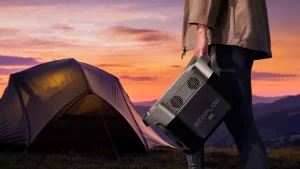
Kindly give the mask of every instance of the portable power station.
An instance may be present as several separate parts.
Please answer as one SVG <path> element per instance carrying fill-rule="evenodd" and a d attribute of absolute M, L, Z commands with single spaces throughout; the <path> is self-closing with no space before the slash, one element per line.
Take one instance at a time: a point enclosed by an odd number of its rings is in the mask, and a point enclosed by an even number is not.
<path fill-rule="evenodd" d="M 179 148 L 187 153 L 194 153 L 199 149 L 222 122 L 226 114 L 236 103 L 236 98 L 234 92 L 227 87 L 221 80 L 217 74 L 210 68 L 210 57 L 203 55 L 197 60 L 194 56 L 188 65 L 180 76 L 173 83 L 160 99 L 158 99 L 150 109 L 142 120 L 145 126 L 155 125 L 167 135 Z"/>

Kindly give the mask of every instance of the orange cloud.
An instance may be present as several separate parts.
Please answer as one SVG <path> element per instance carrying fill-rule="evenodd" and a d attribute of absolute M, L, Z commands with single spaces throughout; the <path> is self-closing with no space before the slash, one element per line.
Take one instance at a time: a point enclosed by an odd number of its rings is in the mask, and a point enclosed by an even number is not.
<path fill-rule="evenodd" d="M 125 68 L 131 67 L 135 67 L 133 65 L 125 64 L 113 64 L 109 63 L 111 64 L 99 64 L 95 66 L 99 68 L 102 69 L 100 68 L 113 67 L 127 67 Z"/>
<path fill-rule="evenodd" d="M 69 26 L 64 24 L 55 24 L 50 27 L 57 30 L 67 31 L 71 31 L 74 30 L 74 27 Z"/>
<path fill-rule="evenodd" d="M 6 86 L 8 82 L 9 78 L 9 76 L 7 77 L 2 76 L 1 78 L 0 76 L 0 86 Z"/>
<path fill-rule="evenodd" d="M 155 76 L 151 77 L 153 76 L 135 76 L 124 75 L 117 77 L 120 79 L 124 79 L 134 81 L 157 81 L 158 79 L 159 78 Z"/>
<path fill-rule="evenodd" d="M 120 36 L 133 39 L 133 40 L 144 41 L 146 42 L 151 41 L 170 41 L 175 39 L 167 33 L 159 30 L 145 29 L 140 29 L 123 26 L 115 26 L 106 29 L 102 32 L 105 34 L 109 34 L 109 35 L 118 37 Z"/>
<path fill-rule="evenodd" d="M 14 35 L 20 32 L 20 30 L 19 29 L 11 28 L 0 28 L 0 35 Z"/>
<path fill-rule="evenodd" d="M 0 47 L 11 48 L 17 48 L 21 49 L 36 48 L 44 49 L 59 48 L 80 47 L 78 46 L 81 46 L 67 41 L 52 40 L 33 38 L 23 38 L 17 39 L 17 38 L 15 39 L 0 39 Z"/>
<path fill-rule="evenodd" d="M 181 68 L 183 66 L 179 65 L 170 65 L 171 68 Z"/>

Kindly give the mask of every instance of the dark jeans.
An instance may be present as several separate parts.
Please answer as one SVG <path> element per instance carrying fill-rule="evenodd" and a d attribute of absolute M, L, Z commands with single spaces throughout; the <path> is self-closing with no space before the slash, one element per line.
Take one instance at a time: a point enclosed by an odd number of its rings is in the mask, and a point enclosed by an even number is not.
<path fill-rule="evenodd" d="M 257 129 L 253 118 L 252 107 L 251 69 L 254 61 L 253 58 L 260 53 L 259 52 L 244 48 L 235 46 L 219 45 L 210 46 L 211 66 L 212 70 L 231 88 L 238 94 L 239 100 L 237 106 L 230 110 L 224 120 L 226 126 L 233 137 L 237 146 L 241 161 L 244 169 L 268 169 L 269 167 L 266 149 L 261 137 Z M 196 154 L 186 154 L 188 162 L 189 169 L 204 169 L 204 144 Z"/>

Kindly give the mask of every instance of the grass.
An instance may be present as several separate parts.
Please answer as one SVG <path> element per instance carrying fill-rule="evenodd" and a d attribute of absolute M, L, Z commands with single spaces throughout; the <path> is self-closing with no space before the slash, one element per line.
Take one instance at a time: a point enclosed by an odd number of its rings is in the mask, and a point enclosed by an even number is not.
<path fill-rule="evenodd" d="M 16 153 L 4 152 L 0 153 L 0 169 L 188 169 L 185 155 L 181 151 L 160 150 L 156 150 L 149 153 L 133 153 L 122 156 L 119 161 L 112 155 L 108 156 L 104 156 L 103 153 L 97 151 L 88 153 L 65 152 L 57 153 L 27 153 L 29 152 Z M 223 149 L 219 148 L 205 148 L 205 169 L 238 169 L 242 168 L 236 148 L 227 148 Z M 271 149 L 267 149 L 271 169 L 300 169 L 300 147 L 289 147 L 291 148 Z"/>

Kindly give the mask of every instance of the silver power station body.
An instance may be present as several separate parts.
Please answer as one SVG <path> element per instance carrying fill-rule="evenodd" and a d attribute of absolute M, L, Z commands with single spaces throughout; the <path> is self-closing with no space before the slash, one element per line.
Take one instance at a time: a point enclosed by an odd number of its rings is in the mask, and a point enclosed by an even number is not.
<path fill-rule="evenodd" d="M 194 153 L 199 149 L 222 122 L 228 111 L 233 107 L 236 102 L 236 98 L 233 91 L 228 88 L 225 85 L 213 71 L 209 66 L 210 60 L 208 56 L 201 56 L 194 64 L 190 64 L 161 97 L 149 110 L 146 115 L 142 120 L 145 126 L 154 125 L 164 132 L 179 148 L 187 153 Z"/>

